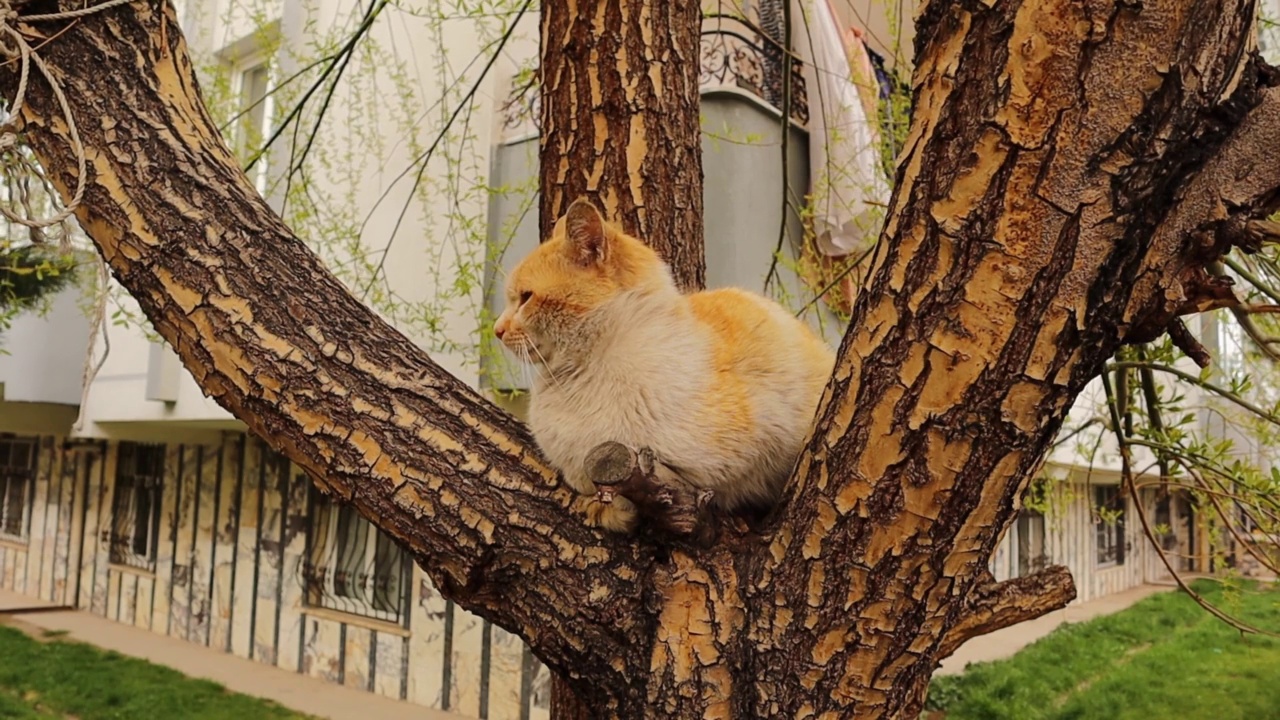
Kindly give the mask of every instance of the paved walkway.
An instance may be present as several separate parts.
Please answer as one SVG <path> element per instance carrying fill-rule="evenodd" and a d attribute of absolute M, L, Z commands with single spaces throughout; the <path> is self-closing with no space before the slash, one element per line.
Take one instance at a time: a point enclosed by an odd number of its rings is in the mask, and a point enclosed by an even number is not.
<path fill-rule="evenodd" d="M 462 716 L 391 699 L 371 693 L 324 682 L 174 638 L 164 636 L 80 611 L 49 609 L 48 603 L 0 589 L 0 621 L 14 626 L 66 632 L 70 638 L 170 667 L 190 676 L 212 680 L 236 692 L 272 700 L 297 711 L 333 720 L 461 720 Z M 37 612 L 15 614 L 11 611 L 39 607 Z"/>
<path fill-rule="evenodd" d="M 975 638 L 962 646 L 953 655 L 942 662 L 934 676 L 960 674 L 969 663 L 997 660 L 1011 656 L 1028 645 L 1045 636 L 1062 624 L 1083 622 L 1099 616 L 1111 614 L 1125 609 L 1150 595 L 1175 589 L 1175 585 L 1171 584 L 1146 585 L 1059 610 L 1032 621 L 1023 623 Z"/>

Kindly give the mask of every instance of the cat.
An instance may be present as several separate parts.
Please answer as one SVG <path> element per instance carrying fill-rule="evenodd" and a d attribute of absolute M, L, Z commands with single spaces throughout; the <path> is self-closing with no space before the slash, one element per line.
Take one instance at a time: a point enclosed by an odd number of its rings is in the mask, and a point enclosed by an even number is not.
<path fill-rule="evenodd" d="M 681 294 L 668 267 L 651 248 L 607 221 L 589 200 L 577 199 L 557 223 L 550 238 L 520 261 L 507 278 L 505 309 L 494 324 L 495 336 L 535 369 L 528 423 L 543 454 L 576 492 L 594 496 L 595 488 L 584 467 L 585 458 L 600 442 L 615 441 L 634 448 L 647 447 L 690 484 L 713 491 L 711 503 L 730 513 L 772 506 L 794 466 L 834 364 L 835 354 L 810 328 L 776 302 L 743 289 L 729 288 Z M 604 504 L 591 498 L 588 516 L 593 523 L 621 533 L 635 529 L 635 508 L 623 497 Z"/>

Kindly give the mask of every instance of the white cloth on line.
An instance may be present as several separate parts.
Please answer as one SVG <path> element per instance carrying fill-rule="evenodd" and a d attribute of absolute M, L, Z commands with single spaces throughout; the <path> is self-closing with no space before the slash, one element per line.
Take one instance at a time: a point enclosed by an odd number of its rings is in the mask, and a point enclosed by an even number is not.
<path fill-rule="evenodd" d="M 809 111 L 809 150 L 813 223 L 818 249 L 826 255 L 839 256 L 858 252 L 871 245 L 880 229 L 890 192 L 888 182 L 882 173 L 874 118 L 868 118 L 852 76 L 850 61 L 844 47 L 838 21 L 826 0 L 789 0 L 792 4 L 791 44 L 803 68 Z"/>

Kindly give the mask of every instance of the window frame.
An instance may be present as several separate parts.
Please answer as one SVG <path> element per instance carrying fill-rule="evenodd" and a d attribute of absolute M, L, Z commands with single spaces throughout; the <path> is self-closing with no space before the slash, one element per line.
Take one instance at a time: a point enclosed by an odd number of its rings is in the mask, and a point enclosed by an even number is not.
<path fill-rule="evenodd" d="M 154 572 L 158 555 L 166 463 L 166 447 L 162 444 L 129 442 L 124 441 L 117 444 L 113 491 L 111 523 L 108 532 L 108 559 L 112 564 L 146 572 Z M 139 524 L 138 519 L 144 513 L 147 517 L 145 526 Z M 146 527 L 146 535 L 140 537 L 139 527 Z M 142 460 L 140 453 L 150 456 Z M 142 493 L 138 493 L 140 481 Z"/>
<path fill-rule="evenodd" d="M 359 514 L 354 507 L 322 492 L 303 475 L 294 479 L 308 486 L 306 544 L 301 569 L 303 607 L 329 611 L 407 628 L 411 597 L 411 560 L 408 554 L 383 531 Z"/>
<path fill-rule="evenodd" d="M 1094 517 L 1094 556 L 1095 566 L 1099 568 L 1121 567 L 1126 563 L 1126 532 L 1125 513 L 1127 509 L 1124 492 L 1119 485 L 1095 485 L 1093 489 Z M 1115 521 L 1110 523 L 1104 519 L 1098 509 L 1119 511 Z"/>
<path fill-rule="evenodd" d="M 274 98 L 272 94 L 272 82 L 273 76 L 270 58 L 263 53 L 255 53 L 231 64 L 230 69 L 233 76 L 233 91 L 239 116 L 233 124 L 232 143 L 235 154 L 242 163 L 247 163 L 250 147 L 263 143 L 272 131 L 272 118 L 274 111 Z M 270 160 L 269 153 L 263 156 L 247 174 L 259 194 L 266 195 Z M 253 111 L 248 109 L 258 98 L 255 92 L 252 96 L 247 94 L 251 75 L 262 73 L 261 101 Z M 258 137 L 251 137 L 249 133 L 257 133 Z"/>
<path fill-rule="evenodd" d="M 7 451 L 0 465 L 0 540 L 24 544 L 29 543 L 31 521 L 34 505 L 35 483 L 38 467 L 39 444 L 38 439 L 11 435 L 0 436 L 0 444 L 6 447 Z M 17 510 L 17 533 L 8 532 L 12 520 L 10 503 L 13 497 L 15 488 L 22 488 Z M 25 468 L 13 464 L 13 453 L 19 447 L 25 447 L 27 454 Z"/>
<path fill-rule="evenodd" d="M 1019 513 L 1015 521 L 1017 529 L 1017 541 L 1015 549 L 1015 562 L 1018 577 L 1023 577 L 1045 569 L 1049 564 L 1047 522 L 1045 515 L 1039 511 L 1023 508 Z"/>

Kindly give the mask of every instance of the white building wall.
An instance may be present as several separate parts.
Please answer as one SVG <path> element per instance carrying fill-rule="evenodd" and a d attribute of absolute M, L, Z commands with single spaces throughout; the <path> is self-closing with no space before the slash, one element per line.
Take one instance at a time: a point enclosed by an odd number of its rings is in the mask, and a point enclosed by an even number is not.
<path fill-rule="evenodd" d="M 383 278 L 371 291 L 373 307 L 430 353 L 436 362 L 468 383 L 478 382 L 473 347 L 482 295 L 479 281 L 460 293 L 454 285 L 458 267 L 478 266 L 483 257 L 482 238 L 488 196 L 486 192 L 496 72 L 480 81 L 478 69 L 507 17 L 462 17 L 440 21 L 390 6 L 370 31 L 371 53 L 355 55 L 335 89 L 313 151 L 325 157 L 307 168 L 316 196 L 333 197 L 334 227 L 351 229 L 314 245 L 330 268 L 341 268 L 354 262 L 382 263 Z M 178 9 L 197 67 L 208 69 L 218 62 L 226 69 L 218 80 L 201 79 L 207 103 L 220 102 L 236 91 L 235 74 L 264 59 L 272 60 L 273 85 L 316 56 L 318 47 L 353 28 L 369 4 L 350 0 L 221 0 L 207 3 L 180 2 Z M 201 392 L 188 372 L 181 370 L 176 390 L 163 400 L 147 397 L 148 374 L 163 370 L 151 364 L 152 345 L 137 322 L 109 327 L 109 352 L 87 395 L 83 436 L 106 437 L 136 434 L 144 423 L 187 423 L 192 427 L 234 429 L 244 427 Z M 478 81 L 473 107 L 459 114 L 455 127 L 437 146 L 415 192 L 416 158 L 427 152 L 468 89 Z M 288 143 L 281 142 L 269 155 L 266 188 L 271 205 L 278 210 L 283 206 L 283 183 L 275 182 L 290 163 Z M 119 318 L 142 319 L 133 301 L 119 291 L 110 311 Z M 290 95 L 306 89 L 300 82 L 283 90 L 277 105 L 291 107 Z M 536 15 L 524 23 L 525 33 L 537 31 Z M 347 285 L 359 297 L 369 284 Z M 306 224 L 294 226 L 309 240 Z M 402 64 L 390 65 L 389 53 Z"/>

